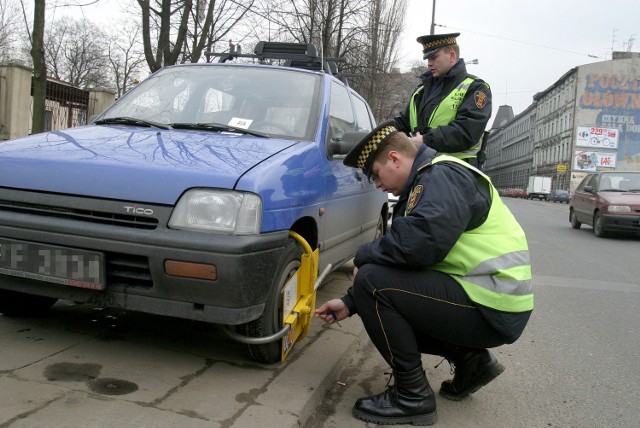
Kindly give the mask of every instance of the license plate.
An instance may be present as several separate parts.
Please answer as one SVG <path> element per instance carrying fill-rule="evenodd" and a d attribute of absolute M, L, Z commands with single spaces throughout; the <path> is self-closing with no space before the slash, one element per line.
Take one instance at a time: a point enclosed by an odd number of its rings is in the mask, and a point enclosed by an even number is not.
<path fill-rule="evenodd" d="M 0 274 L 42 281 L 95 290 L 104 290 L 106 285 L 104 267 L 104 257 L 102 253 L 88 251 L 72 248 L 46 245 L 30 242 L 0 238 Z"/>

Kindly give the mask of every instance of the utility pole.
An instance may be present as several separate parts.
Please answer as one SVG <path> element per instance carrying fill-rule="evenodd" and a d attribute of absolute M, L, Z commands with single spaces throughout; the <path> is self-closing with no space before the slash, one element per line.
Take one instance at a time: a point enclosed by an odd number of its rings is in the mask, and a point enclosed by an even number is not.
<path fill-rule="evenodd" d="M 430 31 L 430 35 L 434 35 L 435 25 L 435 16 L 436 0 L 432 0 L 432 19 Z"/>

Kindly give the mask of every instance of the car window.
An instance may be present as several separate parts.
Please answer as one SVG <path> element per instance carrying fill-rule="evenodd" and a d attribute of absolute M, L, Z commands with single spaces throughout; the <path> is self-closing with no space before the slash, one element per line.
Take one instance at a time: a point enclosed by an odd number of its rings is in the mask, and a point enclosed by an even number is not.
<path fill-rule="evenodd" d="M 331 82 L 331 90 L 329 114 L 329 131 L 328 129 L 329 138 L 339 138 L 346 132 L 355 131 L 355 120 L 353 114 L 351 103 L 347 89 L 343 86 L 335 82 Z"/>
<path fill-rule="evenodd" d="M 588 183 L 594 178 L 594 174 L 590 174 L 586 176 L 579 185 L 577 189 L 577 191 L 583 191 L 585 186 L 589 185 Z"/>
<path fill-rule="evenodd" d="M 585 186 L 592 186 L 596 188 L 598 175 L 594 174 L 593 174 L 587 179 L 589 180 L 585 180 Z"/>
<path fill-rule="evenodd" d="M 633 188 L 637 190 L 638 186 L 633 184 L 637 179 L 640 183 L 640 174 L 629 172 L 613 172 L 601 175 L 599 186 L 599 190 L 604 191 L 627 191 Z"/>
<path fill-rule="evenodd" d="M 208 124 L 215 123 L 253 130 L 284 138 L 295 139 L 312 139 L 318 124 L 320 76 L 309 73 L 265 67 L 227 65 L 170 66 L 159 71 L 129 92 L 100 118 L 128 117 L 166 124 Z"/>
<path fill-rule="evenodd" d="M 352 93 L 353 104 L 357 122 L 357 131 L 370 132 L 373 128 L 373 122 L 368 108 L 365 102 L 358 96 Z"/>

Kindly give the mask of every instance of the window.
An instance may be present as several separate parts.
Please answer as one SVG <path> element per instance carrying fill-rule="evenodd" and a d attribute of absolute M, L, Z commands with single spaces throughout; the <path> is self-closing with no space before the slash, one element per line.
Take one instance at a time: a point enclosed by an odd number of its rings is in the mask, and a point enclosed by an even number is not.
<path fill-rule="evenodd" d="M 340 137 L 346 132 L 355 131 L 355 123 L 350 100 L 347 89 L 335 82 L 331 83 L 331 90 L 329 116 L 329 128 L 328 132 L 329 138 Z"/>
<path fill-rule="evenodd" d="M 370 113 L 365 102 L 360 98 L 354 94 L 352 94 L 352 98 L 357 122 L 357 131 L 365 131 L 369 132 L 373 129 L 373 125 Z"/>

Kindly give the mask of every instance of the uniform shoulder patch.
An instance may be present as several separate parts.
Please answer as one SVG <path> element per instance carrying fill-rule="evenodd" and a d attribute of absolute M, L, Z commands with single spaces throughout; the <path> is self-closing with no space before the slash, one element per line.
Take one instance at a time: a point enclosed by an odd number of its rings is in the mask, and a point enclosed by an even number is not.
<path fill-rule="evenodd" d="M 474 98 L 475 104 L 477 108 L 482 109 L 486 104 L 487 100 L 487 96 L 484 92 L 480 91 L 476 91 L 474 94 Z"/>
<path fill-rule="evenodd" d="M 424 188 L 422 184 L 420 184 L 415 187 L 412 190 L 410 194 L 406 211 L 407 214 L 411 212 L 418 202 L 423 192 Z"/>

